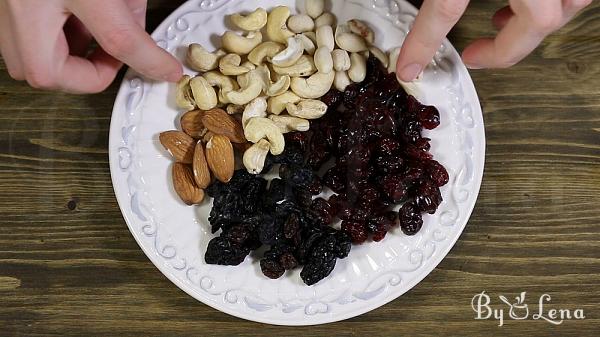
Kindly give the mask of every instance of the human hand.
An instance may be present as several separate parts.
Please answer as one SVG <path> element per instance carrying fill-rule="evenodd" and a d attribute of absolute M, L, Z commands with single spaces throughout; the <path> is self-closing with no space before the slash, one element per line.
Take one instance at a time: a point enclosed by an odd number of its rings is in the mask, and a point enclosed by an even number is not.
<path fill-rule="evenodd" d="M 462 58 L 466 65 L 472 69 L 491 68 L 506 68 L 515 64 L 524 58 L 536 48 L 546 36 L 562 27 L 582 9 L 590 4 L 593 0 L 509 0 L 509 5 L 497 11 L 492 19 L 494 26 L 500 30 L 495 38 L 485 38 L 474 41 L 463 51 Z M 409 82 L 415 79 L 432 59 L 447 34 L 462 16 L 469 2 L 468 0 L 424 0 L 423 4 L 411 30 L 404 43 L 397 64 L 397 73 L 401 80 Z"/>
<path fill-rule="evenodd" d="M 36 88 L 58 90 L 75 93 L 93 93 L 103 91 L 114 79 L 124 62 L 140 73 L 154 79 L 175 82 L 182 76 L 182 67 L 178 60 L 159 47 L 145 31 L 146 0 L 104 0 L 100 1 L 76 0 L 0 0 L 0 50 L 8 69 L 10 76 L 18 80 L 25 80 L 32 86 Z M 88 48 L 94 38 L 100 47 L 88 54 Z"/>

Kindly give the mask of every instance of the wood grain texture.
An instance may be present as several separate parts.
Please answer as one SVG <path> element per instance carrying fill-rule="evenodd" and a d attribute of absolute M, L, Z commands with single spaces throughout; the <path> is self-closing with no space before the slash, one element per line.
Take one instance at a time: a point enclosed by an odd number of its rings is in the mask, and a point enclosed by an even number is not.
<path fill-rule="evenodd" d="M 107 154 L 109 122 L 119 80 L 101 95 L 80 96 L 38 91 L 11 80 L 0 61 L 0 335 L 14 336 L 61 335 L 125 335 L 146 334 L 212 336 L 404 336 L 468 335 L 591 336 L 600 332 L 600 61 L 600 3 L 596 2 L 559 32 L 549 37 L 539 49 L 521 64 L 509 70 L 472 71 L 483 108 L 488 142 L 485 174 L 478 202 L 467 228 L 451 252 L 426 279 L 402 297 L 374 311 L 343 322 L 313 327 L 278 327 L 244 321 L 219 312 L 192 299 L 167 280 L 147 259 L 128 232 L 112 191 Z M 543 293 L 551 293 L 554 307 L 584 308 L 587 319 L 554 326 L 542 321 L 508 321 L 500 329 L 494 321 L 476 321 L 470 303 L 472 296 L 484 290 L 493 296 L 503 294 L 511 298 L 526 290 L 530 301 Z M 462 22 L 451 32 L 451 40 L 460 50 L 476 37 L 494 34 L 489 18 L 504 1 L 473 1 Z M 149 27 L 154 27 L 183 1 L 153 0 L 149 1 Z"/>

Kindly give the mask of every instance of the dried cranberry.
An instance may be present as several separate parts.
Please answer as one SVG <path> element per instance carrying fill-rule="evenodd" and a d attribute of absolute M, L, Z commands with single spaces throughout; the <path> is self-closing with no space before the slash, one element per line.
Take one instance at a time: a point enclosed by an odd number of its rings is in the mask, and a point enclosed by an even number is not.
<path fill-rule="evenodd" d="M 388 137 L 384 138 L 383 138 L 378 142 L 377 147 L 377 152 L 380 154 L 391 156 L 397 154 L 401 147 L 400 143 L 396 140 L 392 138 Z"/>
<path fill-rule="evenodd" d="M 426 165 L 426 170 L 429 177 L 435 184 L 438 188 L 447 184 L 449 180 L 449 176 L 447 170 L 438 162 L 434 160 L 429 160 Z"/>
<path fill-rule="evenodd" d="M 361 244 L 365 242 L 368 238 L 368 234 L 364 223 L 357 222 L 343 221 L 341 227 L 344 232 L 348 235 L 354 244 Z"/>
<path fill-rule="evenodd" d="M 439 189 L 433 182 L 429 181 L 423 181 L 417 188 L 415 192 L 415 204 L 421 211 L 433 214 L 437 209 L 443 200 Z"/>
<path fill-rule="evenodd" d="M 431 106 L 425 106 L 417 113 L 417 117 L 424 128 L 431 130 L 437 128 L 440 124 L 440 116 L 439 112 L 435 107 Z"/>
<path fill-rule="evenodd" d="M 347 177 L 346 168 L 339 166 L 335 166 L 328 170 L 324 176 L 323 181 L 324 185 L 328 187 L 332 190 L 337 193 L 342 193 L 346 188 L 347 181 Z"/>
<path fill-rule="evenodd" d="M 397 173 L 401 171 L 403 167 L 404 161 L 401 156 L 395 156 L 382 155 L 375 157 L 375 165 L 377 170 L 382 173 L 387 174 L 393 173 Z"/>
<path fill-rule="evenodd" d="M 407 193 L 407 188 L 401 176 L 395 175 L 389 175 L 384 177 L 381 183 L 382 191 L 384 195 L 394 202 L 397 203 L 403 200 Z"/>

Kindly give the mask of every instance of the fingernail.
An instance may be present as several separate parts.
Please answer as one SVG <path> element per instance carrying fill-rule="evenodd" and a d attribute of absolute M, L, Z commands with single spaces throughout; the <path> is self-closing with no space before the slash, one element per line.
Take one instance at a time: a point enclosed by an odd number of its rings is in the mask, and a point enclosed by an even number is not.
<path fill-rule="evenodd" d="M 483 69 L 485 67 L 472 63 L 465 63 L 465 64 L 468 69 L 475 70 Z"/>
<path fill-rule="evenodd" d="M 400 75 L 399 75 L 402 80 L 406 82 L 410 82 L 416 79 L 418 75 L 422 72 L 423 68 L 420 64 L 413 63 L 406 66 L 401 70 Z"/>

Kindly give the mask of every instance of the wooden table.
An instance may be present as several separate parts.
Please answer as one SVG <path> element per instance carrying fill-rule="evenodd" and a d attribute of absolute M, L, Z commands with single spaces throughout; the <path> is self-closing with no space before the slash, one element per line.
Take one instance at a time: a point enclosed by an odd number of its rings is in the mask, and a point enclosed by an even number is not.
<path fill-rule="evenodd" d="M 95 335 L 151 334 L 211 336 L 333 336 L 364 336 L 509 335 L 544 336 L 548 334 L 582 336 L 600 332 L 600 33 L 600 4 L 596 2 L 569 25 L 552 36 L 528 60 L 509 70 L 476 71 L 472 73 L 483 106 L 488 145 L 484 180 L 475 210 L 460 240 L 440 265 L 422 282 L 400 298 L 370 313 L 342 322 L 320 326 L 287 328 L 254 323 L 231 317 L 198 302 L 173 285 L 150 262 L 132 238 L 118 208 L 111 185 L 107 152 L 109 121 L 119 80 L 101 95 L 79 96 L 39 91 L 11 80 L 0 62 L 0 280 L 0 335 L 76 334 Z M 585 320 L 570 320 L 556 326 L 542 320 L 513 321 L 497 296 L 502 294 L 510 299 L 527 290 L 527 302 L 534 313 L 541 293 L 549 293 L 553 299 L 544 308 L 584 309 Z M 488 18 L 504 1 L 474 1 L 460 24 L 452 31 L 451 40 L 461 49 L 473 38 L 494 33 Z M 504 327 L 494 320 L 475 320 L 470 300 L 484 290 L 492 296 L 494 308 L 505 309 Z M 150 0 L 149 18 L 152 29 L 183 1 Z"/>

